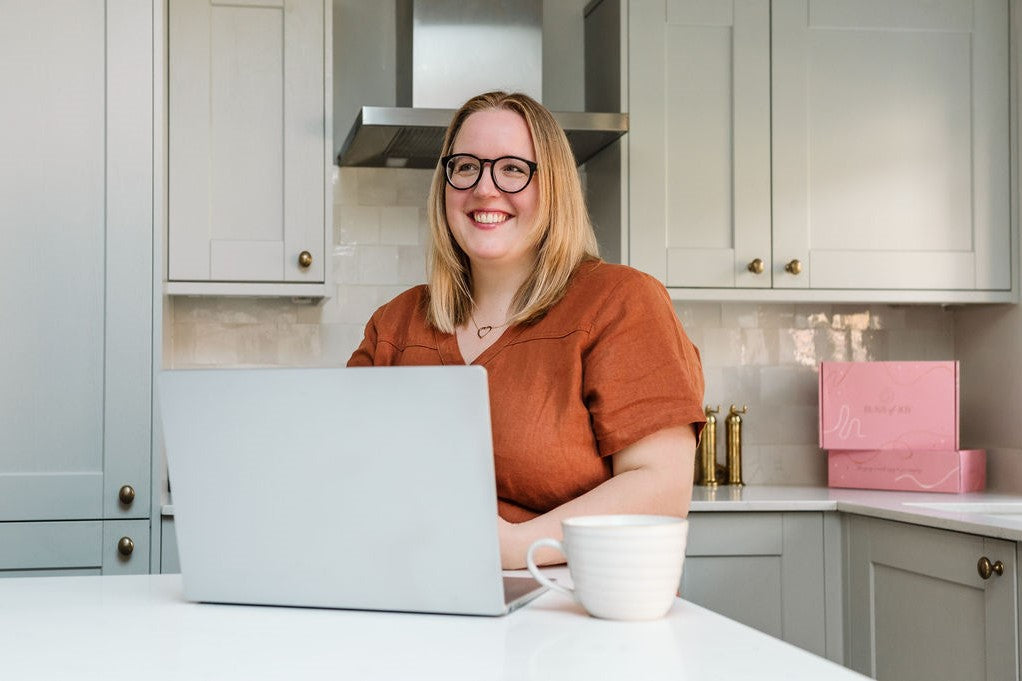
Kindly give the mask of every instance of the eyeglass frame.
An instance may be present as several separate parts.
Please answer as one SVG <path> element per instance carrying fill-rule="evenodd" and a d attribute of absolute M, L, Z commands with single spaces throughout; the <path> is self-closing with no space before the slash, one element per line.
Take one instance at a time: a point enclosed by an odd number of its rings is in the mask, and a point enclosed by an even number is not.
<path fill-rule="evenodd" d="M 468 153 L 456 153 L 444 156 L 439 159 L 446 183 L 455 190 L 462 191 L 471 190 L 477 186 L 483 175 L 485 165 L 489 162 L 491 179 L 495 188 L 505 194 L 514 194 L 525 190 L 530 184 L 538 169 L 538 163 L 516 156 L 507 155 L 491 159 L 484 159 Z M 505 190 L 498 184 L 494 170 L 496 162 L 505 159 L 512 159 L 525 163 L 531 172 L 524 185 L 519 189 L 512 191 Z M 447 166 L 451 159 L 459 156 L 467 156 L 479 162 L 480 170 L 475 181 L 467 187 L 459 187 L 454 184 L 448 173 Z"/>

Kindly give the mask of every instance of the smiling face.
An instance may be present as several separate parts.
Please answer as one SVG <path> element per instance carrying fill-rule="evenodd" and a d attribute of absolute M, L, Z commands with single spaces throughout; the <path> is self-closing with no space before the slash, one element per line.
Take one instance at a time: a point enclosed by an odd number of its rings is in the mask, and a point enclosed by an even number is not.
<path fill-rule="evenodd" d="M 447 184 L 445 191 L 445 204 L 447 221 L 454 239 L 468 256 L 474 270 L 484 267 L 524 272 L 533 264 L 536 250 L 533 234 L 538 218 L 539 184 L 534 177 L 524 190 L 511 194 L 500 191 L 493 183 L 491 165 L 487 163 L 477 184 L 470 189 L 458 190 Z M 514 156 L 535 162 L 536 156 L 531 135 L 524 119 L 512 110 L 496 109 L 475 112 L 466 118 L 457 134 L 451 150 L 451 154 L 469 154 L 486 159 Z"/>

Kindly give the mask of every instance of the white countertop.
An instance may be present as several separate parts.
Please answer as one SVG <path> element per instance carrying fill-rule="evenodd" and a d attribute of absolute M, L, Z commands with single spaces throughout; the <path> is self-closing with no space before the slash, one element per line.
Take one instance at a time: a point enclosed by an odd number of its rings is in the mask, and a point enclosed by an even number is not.
<path fill-rule="evenodd" d="M 122 676 L 150 681 L 216 679 L 269 679 L 518 680 L 668 679 L 672 681 L 728 679 L 840 681 L 866 678 L 831 662 L 680 599 L 665 618 L 651 622 L 625 623 L 593 619 L 566 597 L 550 592 L 516 612 L 500 618 L 387 613 L 316 609 L 195 604 L 182 600 L 180 575 L 69 577 L 0 579 L 0 679 L 98 679 Z"/>
<path fill-rule="evenodd" d="M 748 485 L 741 487 L 722 485 L 715 488 L 695 485 L 690 509 L 692 513 L 708 512 L 795 511 L 837 511 L 906 522 L 932 527 L 1022 542 L 1022 495 L 1003 494 L 983 492 L 956 494 L 849 489 L 807 486 Z M 980 512 L 929 508 L 917 504 L 962 505 L 1018 505 L 1017 512 Z M 162 515 L 171 517 L 174 513 L 173 504 L 164 504 L 161 509 Z"/>
<path fill-rule="evenodd" d="M 715 488 L 696 486 L 693 491 L 692 512 L 805 511 L 837 511 L 888 519 L 1022 542 L 1022 496 L 981 492 L 962 494 L 949 494 L 868 490 L 797 486 L 746 486 L 737 488 L 722 485 Z M 964 505 L 975 504 L 977 509 L 999 512 L 978 512 L 930 508 L 916 504 Z M 1003 513 L 994 506 L 1019 504 L 1018 513 Z"/>

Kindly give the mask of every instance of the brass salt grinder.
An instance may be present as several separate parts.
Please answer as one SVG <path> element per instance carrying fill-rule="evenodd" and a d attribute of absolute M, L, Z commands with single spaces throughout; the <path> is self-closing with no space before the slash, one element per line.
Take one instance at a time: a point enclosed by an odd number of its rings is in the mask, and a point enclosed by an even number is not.
<path fill-rule="evenodd" d="M 720 406 L 713 410 L 708 404 L 705 408 L 706 421 L 699 444 L 697 455 L 697 468 L 696 484 L 712 487 L 718 486 L 717 476 L 716 449 L 716 414 L 720 412 Z"/>
<path fill-rule="evenodd" d="M 743 486 L 741 466 L 741 432 L 742 422 L 741 415 L 747 413 L 748 409 L 746 404 L 739 411 L 733 403 L 725 420 L 726 436 L 726 458 L 727 484 L 735 486 Z"/>

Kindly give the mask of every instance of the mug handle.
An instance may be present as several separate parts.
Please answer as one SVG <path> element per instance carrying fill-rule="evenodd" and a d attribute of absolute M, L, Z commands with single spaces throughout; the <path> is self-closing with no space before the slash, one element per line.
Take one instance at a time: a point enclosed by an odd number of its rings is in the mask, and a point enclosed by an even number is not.
<path fill-rule="evenodd" d="M 535 541 L 529 548 L 527 554 L 527 566 L 529 571 L 534 578 L 543 585 L 555 591 L 559 591 L 575 600 L 574 590 L 556 583 L 543 575 L 534 560 L 533 554 L 538 548 L 545 547 L 553 548 L 563 554 L 566 555 L 563 545 L 560 541 L 552 538 L 544 538 Z"/>

